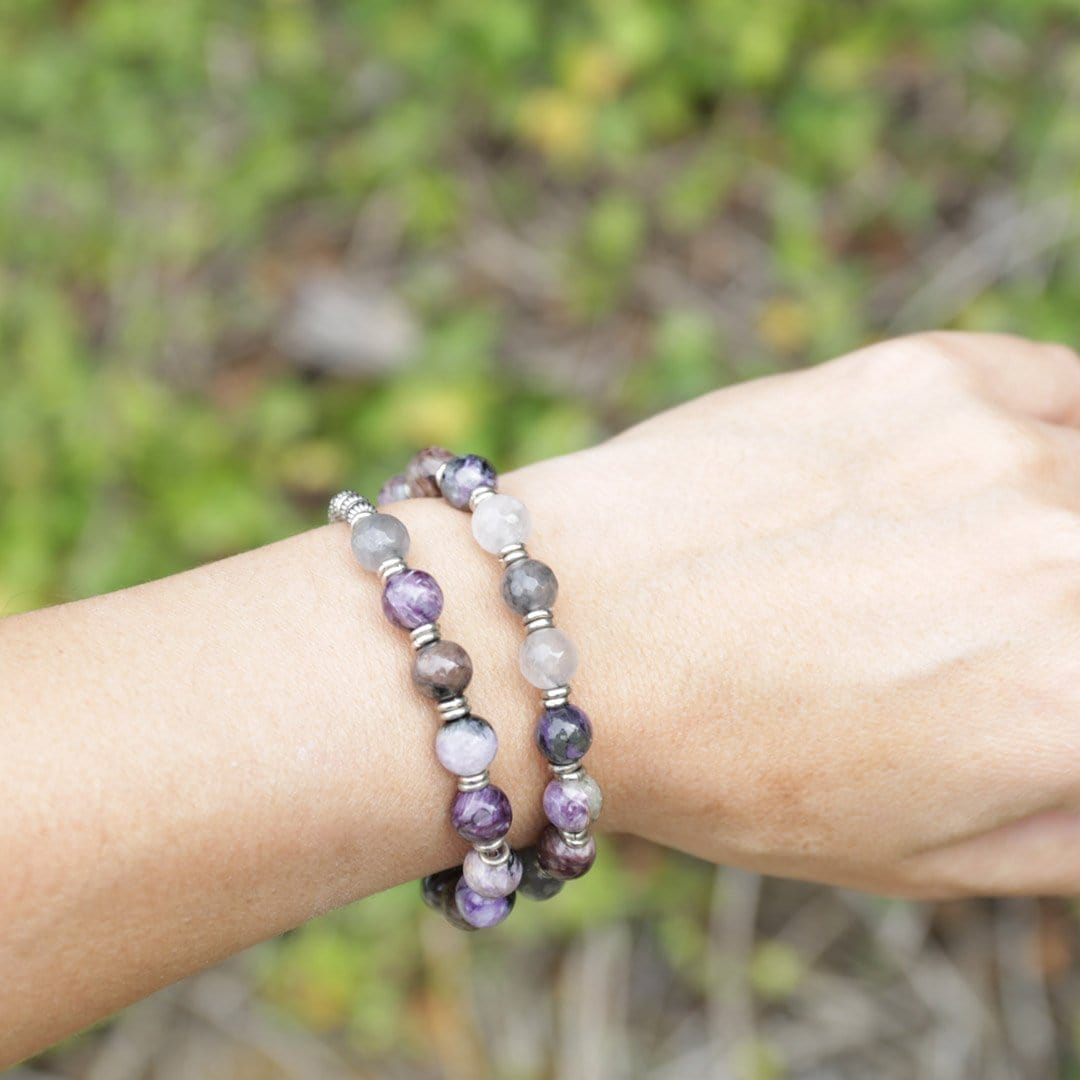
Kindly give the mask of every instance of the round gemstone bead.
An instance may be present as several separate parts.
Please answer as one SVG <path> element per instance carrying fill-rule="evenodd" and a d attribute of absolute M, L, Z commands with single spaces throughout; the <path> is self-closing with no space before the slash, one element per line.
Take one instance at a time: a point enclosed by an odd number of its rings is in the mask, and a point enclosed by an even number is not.
<path fill-rule="evenodd" d="M 388 479 L 381 488 L 377 496 L 377 505 L 381 507 L 396 502 L 403 501 L 411 497 L 408 481 L 403 474 L 396 474 Z"/>
<path fill-rule="evenodd" d="M 478 544 L 489 553 L 498 554 L 509 545 L 526 543 L 531 531 L 531 520 L 528 510 L 521 501 L 511 496 L 497 494 L 480 501 L 474 510 L 471 525 L 473 534 Z"/>
<path fill-rule="evenodd" d="M 501 839 L 509 830 L 512 820 L 512 811 L 510 801 L 504 792 L 494 785 L 489 784 L 477 790 L 458 792 L 451 806 L 451 819 L 456 832 L 471 843 L 486 842 Z"/>
<path fill-rule="evenodd" d="M 463 919 L 471 926 L 478 929 L 485 929 L 496 925 L 504 920 L 513 909 L 515 897 L 512 892 L 509 896 L 491 898 L 482 896 L 470 888 L 463 878 L 456 887 L 455 896 L 457 909 Z"/>
<path fill-rule="evenodd" d="M 408 531 L 403 523 L 391 515 L 376 513 L 359 518 L 351 528 L 351 545 L 355 558 L 366 571 L 377 571 L 383 563 L 392 558 L 405 558 L 409 550 L 410 542 Z"/>
<path fill-rule="evenodd" d="M 493 467 L 487 460 L 477 455 L 469 455 L 453 458 L 447 465 L 442 477 L 441 486 L 442 493 L 449 503 L 459 509 L 467 509 L 472 492 L 482 486 L 494 488 L 497 482 L 497 476 Z"/>
<path fill-rule="evenodd" d="M 568 683 L 577 670 L 578 662 L 577 649 L 569 637 L 558 628 L 552 627 L 538 630 L 529 634 L 521 645 L 519 657 L 521 671 L 527 680 L 538 689 L 551 689 Z"/>
<path fill-rule="evenodd" d="M 590 820 L 597 821 L 602 811 L 603 801 L 602 793 L 599 785 L 593 777 L 585 774 L 575 781 L 578 785 L 585 788 L 589 806 Z"/>
<path fill-rule="evenodd" d="M 554 572 L 544 563 L 531 558 L 517 561 L 508 566 L 503 576 L 502 595 L 508 606 L 522 616 L 534 610 L 553 608 L 558 592 L 558 583 Z M 477 512 L 493 500 L 488 499 L 479 505 Z"/>
<path fill-rule="evenodd" d="M 496 756 L 498 742 L 496 731 L 484 720 L 475 716 L 467 716 L 457 720 L 450 721 L 443 725 L 436 736 L 435 745 L 436 754 L 441 764 L 450 772 L 458 776 L 475 776 L 487 769 Z"/>
<path fill-rule="evenodd" d="M 523 871 L 521 861 L 513 852 L 506 861 L 498 865 L 492 865 L 484 861 L 479 852 L 473 850 L 466 855 L 462 869 L 463 878 L 470 889 L 482 897 L 495 898 L 509 895 L 516 890 L 521 879 Z"/>
<path fill-rule="evenodd" d="M 558 828 L 570 832 L 580 832 L 586 829 L 591 819 L 589 794 L 584 785 L 576 780 L 553 779 L 547 786 L 543 794 L 543 805 L 545 814 L 550 822 Z"/>
<path fill-rule="evenodd" d="M 443 609 L 443 593 L 432 576 L 420 570 L 410 569 L 390 577 L 384 587 L 382 602 L 384 612 L 389 621 L 405 630 L 412 630 L 422 625 L 436 621 Z"/>
<path fill-rule="evenodd" d="M 542 870 L 538 862 L 538 853 L 536 848 L 528 848 L 519 852 L 523 870 L 522 878 L 518 887 L 518 893 L 532 900 L 541 901 L 550 899 L 563 889 L 563 881 L 549 875 Z"/>
<path fill-rule="evenodd" d="M 446 640 L 440 640 L 424 647 L 418 651 L 413 661 L 412 672 L 413 681 L 424 695 L 435 700 L 460 695 L 469 684 L 473 671 L 471 660 L 466 651 L 457 643 Z"/>
<path fill-rule="evenodd" d="M 570 845 L 553 825 L 548 825 L 541 835 L 538 847 L 538 862 L 541 869 L 550 876 L 563 880 L 570 880 L 583 876 L 591 867 L 595 859 L 596 852 L 594 839 L 590 836 L 580 845 Z"/>
<path fill-rule="evenodd" d="M 448 893 L 452 895 L 463 873 L 459 866 L 434 873 L 423 878 L 421 884 L 422 897 L 426 905 L 434 911 L 443 911 Z"/>
<path fill-rule="evenodd" d="M 440 492 L 435 476 L 440 467 L 454 458 L 454 454 L 445 448 L 434 446 L 420 451 L 410 460 L 404 475 L 409 494 L 413 496 L 438 496 Z"/>
<path fill-rule="evenodd" d="M 536 728 L 536 741 L 539 748 L 551 763 L 559 765 L 568 765 L 580 760 L 588 750 L 592 741 L 592 727 L 588 715 L 576 705 L 568 704 L 547 708 L 539 716 Z"/>

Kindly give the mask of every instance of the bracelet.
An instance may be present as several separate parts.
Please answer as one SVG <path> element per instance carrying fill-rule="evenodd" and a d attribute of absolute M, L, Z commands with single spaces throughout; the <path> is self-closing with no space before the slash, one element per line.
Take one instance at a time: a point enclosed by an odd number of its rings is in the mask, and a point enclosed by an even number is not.
<path fill-rule="evenodd" d="M 536 741 L 554 776 L 543 792 L 543 806 L 548 822 L 535 848 L 520 852 L 525 869 L 518 891 L 532 899 L 548 899 L 560 890 L 563 882 L 585 875 L 595 860 L 596 848 L 589 828 L 602 809 L 602 794 L 596 780 L 586 773 L 581 763 L 592 742 L 592 725 L 585 711 L 570 703 L 570 681 L 578 666 L 577 650 L 570 638 L 555 626 L 552 609 L 558 592 L 557 578 L 549 566 L 529 556 L 525 546 L 531 531 L 530 513 L 519 499 L 497 492 L 497 474 L 489 462 L 475 454 L 456 456 L 444 448 L 432 447 L 415 454 L 405 473 L 391 478 L 379 493 L 380 506 L 404 498 L 442 495 L 451 506 L 472 512 L 472 532 L 480 546 L 503 562 L 502 596 L 509 608 L 522 617 L 526 633 L 518 658 L 524 678 L 541 691 L 542 710 L 536 722 Z"/>
<path fill-rule="evenodd" d="M 442 639 L 437 621 L 443 609 L 443 594 L 435 579 L 424 571 L 409 568 L 405 561 L 411 541 L 405 525 L 392 515 L 380 512 L 365 497 L 346 489 L 329 500 L 328 520 L 350 525 L 352 554 L 364 569 L 378 573 L 383 583 L 382 608 L 390 623 L 409 632 L 415 654 L 412 666 L 412 681 L 424 696 L 434 701 L 443 723 L 435 738 L 435 752 L 442 765 L 457 778 L 458 791 L 449 810 L 455 831 L 474 846 L 460 866 L 423 878 L 422 892 L 425 902 L 461 929 L 487 928 L 504 920 L 513 908 L 524 865 L 505 839 L 512 821 L 511 803 L 503 790 L 491 783 L 488 770 L 497 753 L 498 741 L 494 728 L 485 720 L 472 714 L 464 692 L 472 677 L 473 665 L 466 651 L 456 643 Z"/>

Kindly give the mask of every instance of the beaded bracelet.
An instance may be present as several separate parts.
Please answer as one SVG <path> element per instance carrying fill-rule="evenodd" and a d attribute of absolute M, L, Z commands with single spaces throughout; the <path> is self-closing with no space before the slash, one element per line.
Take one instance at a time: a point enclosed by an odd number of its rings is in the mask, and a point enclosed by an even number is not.
<path fill-rule="evenodd" d="M 329 522 L 346 522 L 351 528 L 351 549 L 362 568 L 378 573 L 383 583 L 382 608 L 391 624 L 408 631 L 415 651 L 411 678 L 423 695 L 435 701 L 443 724 L 435 739 L 435 752 L 442 765 L 457 778 L 458 792 L 449 809 L 454 830 L 473 845 L 462 866 L 427 876 L 421 884 L 425 902 L 462 930 L 495 926 L 510 914 L 524 867 L 505 839 L 513 817 L 507 794 L 490 782 L 488 769 L 497 754 L 498 740 L 494 728 L 485 720 L 472 714 L 464 693 L 472 677 L 473 665 L 466 651 L 456 643 L 442 639 L 437 620 L 443 609 L 443 593 L 432 575 L 408 567 L 405 561 L 411 539 L 403 522 L 378 510 L 366 499 L 352 490 L 343 490 L 329 500 Z"/>
<path fill-rule="evenodd" d="M 582 876 L 591 868 L 597 850 L 588 826 L 601 814 L 602 794 L 596 781 L 584 771 L 581 761 L 593 741 L 591 724 L 586 712 L 569 702 L 570 684 L 578 663 L 577 650 L 568 636 L 555 627 L 552 609 L 559 586 L 551 567 L 529 556 L 525 546 L 531 531 L 530 513 L 519 499 L 496 492 L 497 476 L 489 462 L 476 455 L 456 456 L 444 448 L 431 447 L 413 456 L 406 473 L 391 478 L 379 493 L 379 505 L 409 497 L 442 495 L 451 506 L 472 511 L 472 533 L 482 549 L 498 556 L 505 567 L 501 593 L 509 608 L 522 617 L 526 633 L 518 658 L 524 678 L 541 691 L 543 709 L 536 724 L 536 741 L 554 776 L 543 793 L 543 808 L 549 823 L 535 848 L 520 852 L 525 871 L 518 891 L 533 899 L 546 899 L 561 890 L 562 882 Z"/>

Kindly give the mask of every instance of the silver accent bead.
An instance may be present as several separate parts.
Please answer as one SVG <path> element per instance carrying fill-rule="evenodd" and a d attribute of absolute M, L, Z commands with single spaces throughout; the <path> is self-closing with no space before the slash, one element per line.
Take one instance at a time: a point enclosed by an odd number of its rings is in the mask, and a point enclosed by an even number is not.
<path fill-rule="evenodd" d="M 550 769 L 553 774 L 562 779 L 571 780 L 577 780 L 583 778 L 585 774 L 583 767 L 579 761 L 567 764 L 549 764 Z"/>
<path fill-rule="evenodd" d="M 436 485 L 439 489 L 441 491 L 443 479 L 449 463 L 448 461 L 444 461 L 439 466 L 434 474 L 434 480 Z"/>
<path fill-rule="evenodd" d="M 377 572 L 384 583 L 392 577 L 404 572 L 407 568 L 407 565 L 403 559 L 399 557 L 394 557 L 387 560 L 380 565 Z"/>
<path fill-rule="evenodd" d="M 466 792 L 478 790 L 487 786 L 490 782 L 488 770 L 484 770 L 483 772 L 469 776 L 461 777 L 458 778 L 458 787 L 459 791 Z"/>
<path fill-rule="evenodd" d="M 528 554 L 524 544 L 518 543 L 507 546 L 500 551 L 499 558 L 506 567 L 518 561 L 528 558 Z"/>
<path fill-rule="evenodd" d="M 466 698 L 462 694 L 438 703 L 437 710 L 444 720 L 448 721 L 460 719 L 470 714 L 470 708 Z"/>
<path fill-rule="evenodd" d="M 469 507 L 470 511 L 474 511 L 479 503 L 492 496 L 496 493 L 494 488 L 487 485 L 480 485 L 474 489 L 470 495 L 469 502 Z"/>
<path fill-rule="evenodd" d="M 555 625 L 552 611 L 549 609 L 537 609 L 526 614 L 523 618 L 523 623 L 527 633 L 531 633 L 537 630 L 550 628 Z"/>
<path fill-rule="evenodd" d="M 486 864 L 492 866 L 504 865 L 511 858 L 512 850 L 504 839 L 492 842 L 475 844 L 474 848 L 481 859 Z"/>
<path fill-rule="evenodd" d="M 574 847 L 579 847 L 583 846 L 588 842 L 590 834 L 587 830 L 579 832 L 568 832 L 560 830 L 560 835 L 567 844 Z"/>
<path fill-rule="evenodd" d="M 416 628 L 410 632 L 410 637 L 414 650 L 418 651 L 427 646 L 441 639 L 440 629 L 437 623 L 427 623 Z"/>
<path fill-rule="evenodd" d="M 329 523 L 346 522 L 351 526 L 362 517 L 368 516 L 375 513 L 377 509 L 365 497 L 350 489 L 345 489 L 337 493 L 330 499 L 328 507 L 328 519 Z"/>
<path fill-rule="evenodd" d="M 571 691 L 570 684 L 564 684 L 550 689 L 543 690 L 541 693 L 541 698 L 545 707 L 550 708 L 560 707 L 568 703 Z"/>

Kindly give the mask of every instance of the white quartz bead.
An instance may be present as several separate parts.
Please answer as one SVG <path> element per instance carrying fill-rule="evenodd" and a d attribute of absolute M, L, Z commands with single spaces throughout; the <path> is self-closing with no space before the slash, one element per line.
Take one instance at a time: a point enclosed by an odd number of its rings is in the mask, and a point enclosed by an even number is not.
<path fill-rule="evenodd" d="M 569 637 L 562 631 L 556 628 L 546 628 L 530 633 L 523 642 L 520 651 L 520 668 L 526 679 L 534 686 L 540 689 L 550 689 L 567 684 L 576 672 L 578 664 L 577 649 Z"/>
<path fill-rule="evenodd" d="M 507 546 L 526 542 L 531 532 L 531 520 L 528 510 L 520 500 L 508 495 L 497 494 L 488 497 L 477 503 L 472 516 L 472 530 L 475 538 L 483 549 L 493 554 L 498 554 Z"/>

